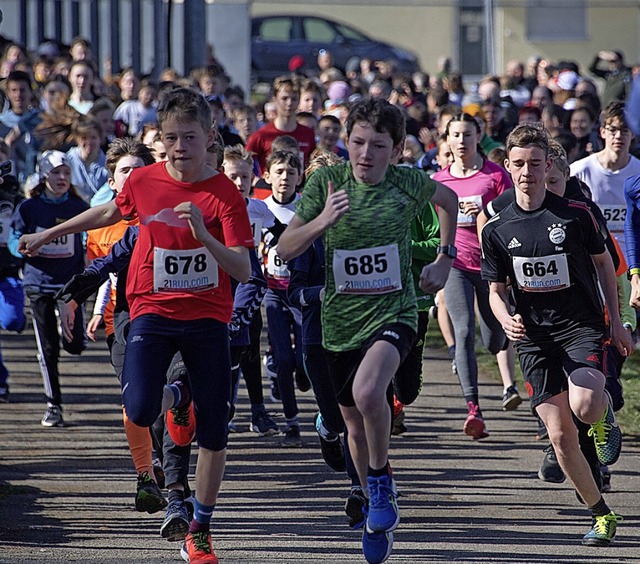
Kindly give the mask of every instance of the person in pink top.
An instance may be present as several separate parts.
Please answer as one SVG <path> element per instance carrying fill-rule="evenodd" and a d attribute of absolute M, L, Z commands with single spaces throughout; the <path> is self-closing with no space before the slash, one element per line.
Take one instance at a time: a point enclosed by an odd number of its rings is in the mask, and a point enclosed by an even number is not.
<path fill-rule="evenodd" d="M 474 304 L 477 300 L 480 329 L 483 343 L 491 353 L 496 354 L 504 386 L 503 405 L 504 410 L 514 409 L 522 402 L 514 383 L 514 356 L 503 330 L 491 311 L 489 304 L 489 289 L 487 283 L 481 279 L 481 251 L 476 223 L 477 216 L 490 201 L 512 186 L 509 175 L 503 168 L 486 159 L 478 148 L 482 133 L 478 123 L 470 114 L 460 113 L 451 119 L 446 130 L 446 137 L 453 156 L 453 163 L 433 176 L 457 194 L 459 201 L 456 236 L 457 255 L 444 289 L 445 301 L 453 324 L 456 344 L 455 358 L 458 376 L 469 414 L 462 430 L 475 440 L 489 436 L 479 405 L 478 394 L 478 371 L 475 350 L 475 311 Z"/>

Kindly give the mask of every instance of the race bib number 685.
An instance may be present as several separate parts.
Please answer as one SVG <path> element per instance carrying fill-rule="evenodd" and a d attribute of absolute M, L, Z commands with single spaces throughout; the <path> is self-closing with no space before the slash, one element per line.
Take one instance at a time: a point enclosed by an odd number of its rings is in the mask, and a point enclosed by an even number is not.
<path fill-rule="evenodd" d="M 402 289 L 399 254 L 397 244 L 358 250 L 335 250 L 333 256 L 333 273 L 337 293 L 352 294 L 383 294 L 397 291 Z"/>

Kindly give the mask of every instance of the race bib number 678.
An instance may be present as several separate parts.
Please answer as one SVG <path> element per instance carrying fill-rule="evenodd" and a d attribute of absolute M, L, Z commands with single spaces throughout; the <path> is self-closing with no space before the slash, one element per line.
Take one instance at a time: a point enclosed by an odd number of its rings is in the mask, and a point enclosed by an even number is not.
<path fill-rule="evenodd" d="M 337 293 L 350 294 L 383 294 L 397 291 L 402 289 L 399 254 L 397 244 L 358 250 L 335 250 L 333 254 L 333 273 Z"/>
<path fill-rule="evenodd" d="M 154 251 L 154 292 L 198 292 L 217 287 L 218 283 L 218 265 L 211 253 L 204 247 L 187 250 L 170 250 L 156 247 Z"/>

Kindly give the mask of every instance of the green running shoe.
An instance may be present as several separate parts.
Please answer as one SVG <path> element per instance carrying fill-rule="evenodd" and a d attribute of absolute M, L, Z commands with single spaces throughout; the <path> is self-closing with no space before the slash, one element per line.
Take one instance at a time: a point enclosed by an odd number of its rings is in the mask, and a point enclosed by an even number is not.
<path fill-rule="evenodd" d="M 591 530 L 583 537 L 582 542 L 583 545 L 594 546 L 609 546 L 613 541 L 616 535 L 617 523 L 623 521 L 622 517 L 612 512 L 603 516 L 595 516 L 593 519 L 593 525 Z"/>
<path fill-rule="evenodd" d="M 619 458 L 622 446 L 622 434 L 616 420 L 612 405 L 611 398 L 607 392 L 609 404 L 601 419 L 591 425 L 587 435 L 594 438 L 595 447 L 598 458 L 602 464 L 606 466 L 614 464 Z"/>

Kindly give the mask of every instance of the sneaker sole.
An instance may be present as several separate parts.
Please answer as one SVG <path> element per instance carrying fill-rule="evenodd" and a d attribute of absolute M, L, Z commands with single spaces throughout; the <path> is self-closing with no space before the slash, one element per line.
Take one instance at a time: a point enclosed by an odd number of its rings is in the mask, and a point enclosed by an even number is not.
<path fill-rule="evenodd" d="M 136 495 L 135 502 L 135 507 L 138 512 L 146 512 L 150 514 L 156 513 L 166 508 L 168 504 L 165 498 L 159 498 L 156 496 L 145 493 L 143 496 Z"/>
<path fill-rule="evenodd" d="M 269 429 L 265 432 L 261 432 L 258 427 L 253 424 L 251 424 L 251 431 L 256 433 L 257 435 L 261 437 L 274 436 L 280 434 L 280 433 L 279 429 Z"/>
<path fill-rule="evenodd" d="M 615 536 L 609 540 L 599 539 L 582 539 L 582 545 L 588 546 L 601 547 L 607 547 L 612 545 L 614 541 Z"/>
<path fill-rule="evenodd" d="M 41 421 L 41 426 L 47 428 L 52 428 L 56 427 L 61 428 L 66 426 L 64 422 L 52 423 Z"/>
<path fill-rule="evenodd" d="M 465 423 L 463 430 L 466 435 L 471 436 L 475 440 L 477 440 L 489 437 L 489 433 L 486 431 L 486 427 L 482 421 L 476 419 Z"/>
<path fill-rule="evenodd" d="M 183 541 L 187 534 L 189 529 L 189 523 L 180 517 L 176 516 L 168 522 L 163 524 L 160 530 L 161 537 L 166 539 L 167 541 L 172 542 Z"/>
<path fill-rule="evenodd" d="M 543 482 L 560 484 L 565 482 L 567 477 L 563 475 L 562 479 L 552 479 L 545 477 L 541 470 L 539 470 L 538 474 L 538 478 Z"/>
<path fill-rule="evenodd" d="M 511 397 L 502 404 L 503 411 L 512 411 L 516 409 L 522 404 L 523 400 L 519 395 L 516 395 Z"/>

